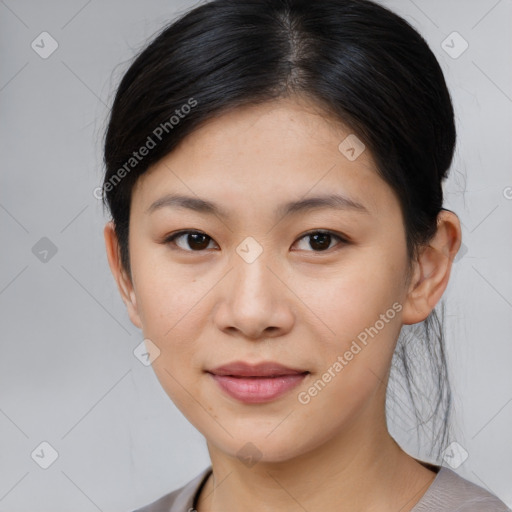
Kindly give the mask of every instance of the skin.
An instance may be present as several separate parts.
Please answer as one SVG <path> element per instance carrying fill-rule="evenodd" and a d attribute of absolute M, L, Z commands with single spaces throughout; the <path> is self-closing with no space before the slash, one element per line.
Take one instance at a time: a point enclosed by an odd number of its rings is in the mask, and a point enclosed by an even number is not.
<path fill-rule="evenodd" d="M 122 268 L 112 221 L 104 229 L 109 264 L 132 321 L 161 352 L 152 365 L 168 396 L 206 439 L 214 473 L 201 492 L 197 511 L 300 511 L 411 511 L 436 475 L 403 451 L 388 433 L 385 415 L 385 392 L 393 352 L 402 325 L 424 321 L 440 299 L 448 283 L 452 262 L 462 241 L 458 216 L 446 210 L 439 213 L 437 233 L 409 270 L 402 213 L 395 192 L 379 177 L 369 149 L 351 162 L 337 147 L 350 132 L 346 126 L 332 122 L 308 100 L 296 98 L 232 110 L 203 125 L 138 180 L 132 194 L 129 246 L 132 276 Z M 272 361 L 311 372 L 300 386 L 266 404 L 244 404 L 226 395 L 204 370 L 238 360 L 251 362 Z M 396 302 L 403 307 L 307 405 L 298 402 L 298 393 L 308 390 L 349 347 L 358 334 L 374 324 Z M 361 203 L 367 211 L 326 207 L 277 218 L 273 210 L 282 203 L 335 192 Z M 148 206 L 169 192 L 215 201 L 230 213 L 229 219 L 173 206 L 147 213 Z M 188 228 L 208 234 L 202 251 L 193 251 L 185 236 L 166 244 L 163 240 L 170 234 Z M 235 250 L 248 235 L 254 238 L 264 251 L 251 263 L 247 263 Z M 349 239 L 347 244 L 333 237 L 324 252 L 305 234 L 326 229 Z M 249 468 L 236 453 L 250 441 L 261 458 Z"/>

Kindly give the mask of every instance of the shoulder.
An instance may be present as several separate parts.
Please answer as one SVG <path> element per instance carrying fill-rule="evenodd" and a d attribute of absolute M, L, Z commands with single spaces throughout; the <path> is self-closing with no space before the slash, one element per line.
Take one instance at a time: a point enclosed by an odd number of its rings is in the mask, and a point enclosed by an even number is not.
<path fill-rule="evenodd" d="M 410 512 L 512 512 L 507 506 L 495 496 L 481 487 L 460 476 L 452 470 L 442 465 L 436 477 L 422 498 Z"/>
<path fill-rule="evenodd" d="M 133 512 L 189 512 L 190 509 L 193 509 L 193 504 L 196 494 L 210 475 L 212 468 L 209 466 L 193 479 L 183 486 L 161 497 L 155 501 L 139 509 Z"/>

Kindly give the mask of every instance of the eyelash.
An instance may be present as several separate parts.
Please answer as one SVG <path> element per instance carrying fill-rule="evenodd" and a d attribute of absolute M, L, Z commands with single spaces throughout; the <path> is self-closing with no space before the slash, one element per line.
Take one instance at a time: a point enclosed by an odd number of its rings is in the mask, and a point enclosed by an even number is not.
<path fill-rule="evenodd" d="M 177 249 L 186 252 L 196 253 L 205 252 L 206 249 L 199 250 L 183 249 L 175 244 L 175 240 L 180 237 L 185 235 L 194 234 L 204 235 L 212 241 L 213 239 L 203 232 L 195 230 L 183 230 L 172 234 L 163 240 L 163 244 L 171 244 L 175 245 Z M 316 234 L 328 235 L 338 240 L 338 245 L 345 245 L 350 243 L 346 237 L 329 230 L 315 230 L 304 234 L 296 240 L 298 241 Z M 328 249 L 317 251 L 312 250 L 306 252 L 321 253 L 328 253 L 332 252 L 333 247 L 329 247 Z"/>

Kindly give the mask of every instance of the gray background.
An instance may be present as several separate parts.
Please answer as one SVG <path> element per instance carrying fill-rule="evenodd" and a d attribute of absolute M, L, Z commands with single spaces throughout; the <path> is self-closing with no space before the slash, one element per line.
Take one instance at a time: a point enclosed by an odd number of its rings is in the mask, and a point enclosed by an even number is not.
<path fill-rule="evenodd" d="M 107 264 L 102 231 L 106 219 L 93 191 L 101 182 L 101 138 L 114 89 L 129 60 L 162 25 L 194 3 L 186 1 L 30 1 L 0 0 L 0 136 L 1 158 L 0 218 L 2 233 L 0 284 L 1 345 L 0 372 L 0 512 L 128 511 L 186 483 L 209 463 L 205 442 L 165 395 L 150 367 L 143 366 L 131 351 L 142 341 L 142 333 L 131 324 Z M 490 490 L 512 507 L 512 381 L 510 365 L 512 358 L 512 212 L 511 131 L 512 117 L 512 0 L 394 0 L 383 3 L 404 16 L 424 35 L 443 66 L 456 108 L 459 138 L 456 157 L 446 189 L 446 206 L 457 211 L 463 224 L 464 245 L 445 295 L 448 311 L 448 348 L 458 411 L 456 440 L 469 456 L 455 471 Z M 54 447 L 59 457 L 48 469 L 42 469 L 30 455 L 44 440 Z M 44 60 L 30 45 L 45 30 L 59 43 L 56 51 Z M 454 59 L 441 44 L 455 30 L 470 44 L 466 51 Z M 461 39 L 447 39 L 452 55 L 462 50 Z M 48 238 L 58 252 L 41 253 L 49 245 Z M 42 450 L 39 461 L 50 454 Z"/>

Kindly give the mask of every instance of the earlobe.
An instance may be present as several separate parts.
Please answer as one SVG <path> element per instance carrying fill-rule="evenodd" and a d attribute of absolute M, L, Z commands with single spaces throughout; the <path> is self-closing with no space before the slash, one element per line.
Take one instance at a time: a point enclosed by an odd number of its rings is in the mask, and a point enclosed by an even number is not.
<path fill-rule="evenodd" d="M 122 265 L 121 261 L 119 243 L 116 235 L 113 221 L 109 221 L 104 228 L 104 236 L 108 261 L 112 273 L 115 280 L 122 299 L 127 308 L 130 319 L 135 326 L 142 329 L 142 323 L 138 311 L 135 293 L 132 282 Z"/>
<path fill-rule="evenodd" d="M 441 298 L 448 284 L 450 274 L 453 261 L 461 245 L 461 231 L 459 218 L 452 211 L 442 210 L 438 216 L 436 233 L 428 245 L 422 249 L 414 265 L 414 270 L 403 309 L 402 320 L 404 324 L 412 324 L 420 322 L 426 319 Z"/>
<path fill-rule="evenodd" d="M 429 245 L 423 249 L 414 265 L 415 269 L 403 309 L 402 320 L 404 324 L 414 324 L 425 320 L 437 302 L 437 300 L 432 304 L 433 298 L 433 285 L 436 284 L 434 280 L 434 270 L 437 270 L 433 267 L 432 258 L 432 251 Z M 440 275 L 438 267 L 437 279 Z M 443 290 L 436 289 L 441 292 L 439 299 Z"/>

